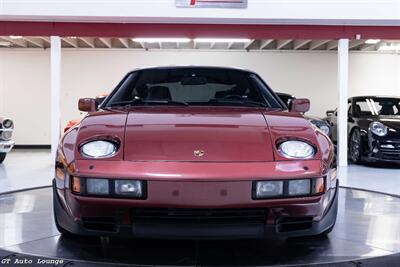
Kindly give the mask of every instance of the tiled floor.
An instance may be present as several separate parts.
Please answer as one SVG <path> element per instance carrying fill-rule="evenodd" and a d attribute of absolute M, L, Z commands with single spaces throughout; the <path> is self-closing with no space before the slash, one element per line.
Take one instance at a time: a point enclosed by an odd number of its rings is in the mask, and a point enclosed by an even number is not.
<path fill-rule="evenodd" d="M 14 149 L 7 157 L 3 164 L 0 164 L 0 192 L 4 192 L 14 190 L 46 185 L 50 185 L 53 175 L 53 171 L 50 154 L 50 150 L 21 150 Z M 396 166 L 390 165 L 383 166 L 375 165 L 351 165 L 347 168 L 341 168 L 339 171 L 340 182 L 342 186 L 346 186 L 366 189 L 398 195 L 400 195 L 400 165 Z"/>

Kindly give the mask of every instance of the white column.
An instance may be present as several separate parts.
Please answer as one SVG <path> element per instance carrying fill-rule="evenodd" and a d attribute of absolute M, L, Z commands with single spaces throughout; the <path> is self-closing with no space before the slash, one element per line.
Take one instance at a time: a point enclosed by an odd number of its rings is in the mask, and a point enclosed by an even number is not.
<path fill-rule="evenodd" d="M 347 160 L 348 140 L 348 124 L 347 126 L 348 120 L 347 106 L 348 96 L 348 69 L 349 39 L 340 39 L 338 46 L 338 93 L 339 97 L 338 114 L 337 120 L 338 136 L 337 152 L 338 154 L 338 166 L 347 166 L 348 162 Z"/>
<path fill-rule="evenodd" d="M 60 128 L 61 124 L 60 119 L 60 101 L 61 79 L 61 41 L 59 36 L 51 36 L 51 100 L 51 153 L 53 161 L 54 162 L 56 155 L 57 148 L 59 140 L 61 133 Z"/>

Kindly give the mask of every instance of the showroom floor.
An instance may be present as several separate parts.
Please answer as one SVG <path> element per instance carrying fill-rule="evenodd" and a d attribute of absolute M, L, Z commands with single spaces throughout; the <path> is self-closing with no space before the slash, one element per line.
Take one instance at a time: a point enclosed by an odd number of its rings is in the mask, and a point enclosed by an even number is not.
<path fill-rule="evenodd" d="M 52 180 L 53 172 L 51 162 L 50 150 L 30 150 L 14 149 L 7 157 L 4 163 L 0 165 L 0 193 L 10 191 L 34 187 L 50 185 Z M 371 166 L 359 165 L 351 165 L 347 168 L 343 168 L 339 170 L 341 185 L 350 187 L 367 189 L 380 192 L 384 192 L 396 195 L 400 195 L 400 165 L 396 166 L 389 165 L 383 166 L 375 165 Z"/>

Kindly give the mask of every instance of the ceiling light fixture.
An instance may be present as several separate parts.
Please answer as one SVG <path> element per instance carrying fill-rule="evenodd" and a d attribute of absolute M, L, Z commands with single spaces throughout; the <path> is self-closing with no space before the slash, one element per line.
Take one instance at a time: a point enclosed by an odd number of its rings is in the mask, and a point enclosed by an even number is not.
<path fill-rule="evenodd" d="M 151 43 L 157 43 L 161 42 L 166 43 L 186 43 L 192 41 L 188 38 L 133 38 L 132 40 L 136 42 Z"/>
<path fill-rule="evenodd" d="M 9 38 L 12 39 L 21 39 L 24 37 L 20 36 L 10 35 Z"/>
<path fill-rule="evenodd" d="M 252 41 L 250 39 L 238 38 L 197 38 L 193 40 L 195 41 L 193 42 L 202 43 L 247 43 Z"/>
<path fill-rule="evenodd" d="M 5 47 L 9 47 L 13 44 L 11 42 L 5 41 L 0 41 L 0 46 Z"/>
<path fill-rule="evenodd" d="M 399 51 L 400 49 L 400 44 L 396 44 L 392 43 L 391 44 L 387 44 L 383 45 L 378 48 L 378 51 Z"/>
<path fill-rule="evenodd" d="M 378 39 L 369 39 L 365 41 L 365 44 L 376 44 L 380 42 L 382 40 Z"/>

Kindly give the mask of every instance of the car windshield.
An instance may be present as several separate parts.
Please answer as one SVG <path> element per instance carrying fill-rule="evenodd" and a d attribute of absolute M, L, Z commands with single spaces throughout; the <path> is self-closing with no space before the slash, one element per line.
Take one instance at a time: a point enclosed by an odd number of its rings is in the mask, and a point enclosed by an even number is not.
<path fill-rule="evenodd" d="M 400 98 L 375 97 L 366 97 L 368 98 L 356 100 L 354 110 L 356 116 L 400 116 Z"/>
<path fill-rule="evenodd" d="M 104 107 L 110 107 L 132 105 L 179 105 L 184 106 L 193 105 L 216 106 L 250 106 L 276 108 L 284 108 L 275 96 L 263 81 L 255 74 L 240 70 L 224 68 L 202 67 L 173 67 L 169 68 L 163 68 L 145 69 L 133 72 L 127 75 L 124 79 L 114 91 L 104 104 Z"/>

